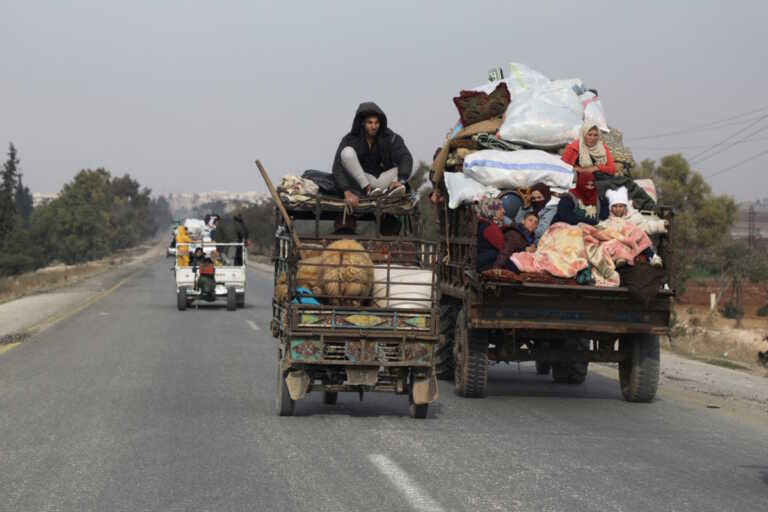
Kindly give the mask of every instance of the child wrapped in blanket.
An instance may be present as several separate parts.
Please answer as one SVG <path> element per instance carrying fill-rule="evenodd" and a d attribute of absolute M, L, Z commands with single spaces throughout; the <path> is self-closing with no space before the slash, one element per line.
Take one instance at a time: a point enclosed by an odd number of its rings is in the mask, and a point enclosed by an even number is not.
<path fill-rule="evenodd" d="M 628 215 L 628 208 L 629 202 L 627 189 L 623 186 L 615 190 L 609 190 L 605 193 L 609 203 L 610 211 L 609 217 L 597 224 L 597 229 L 606 229 L 620 233 L 626 230 L 628 226 L 634 227 L 642 231 L 641 236 L 643 240 L 639 245 L 648 245 L 648 247 L 640 253 L 647 258 L 651 266 L 657 267 L 661 267 L 663 264 L 661 257 L 655 253 L 653 246 L 648 236 L 647 232 L 650 226 L 640 225 L 636 222 L 632 222 Z M 661 221 L 662 225 L 657 227 L 653 225 L 654 231 L 661 232 L 666 231 L 666 221 Z"/>

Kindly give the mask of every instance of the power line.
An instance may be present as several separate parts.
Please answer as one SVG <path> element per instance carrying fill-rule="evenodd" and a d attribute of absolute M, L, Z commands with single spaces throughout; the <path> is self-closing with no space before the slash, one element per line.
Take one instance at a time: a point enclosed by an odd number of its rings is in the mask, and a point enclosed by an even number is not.
<path fill-rule="evenodd" d="M 768 117 L 767 113 L 747 126 L 735 132 L 718 143 L 714 145 L 709 149 L 703 151 L 688 160 L 693 163 L 704 155 L 708 155 L 700 160 L 702 161 L 723 151 L 715 151 L 719 148 L 724 146 L 739 135 L 748 130 Z M 755 135 L 765 130 L 766 126 L 751 134 L 750 136 Z"/>
<path fill-rule="evenodd" d="M 752 117 L 726 124 L 721 124 L 746 116 L 753 116 L 758 113 L 768 110 L 768 106 L 764 106 L 759 108 L 714 121 L 692 126 L 687 128 L 669 132 L 651 135 L 634 137 L 627 136 L 628 139 L 637 140 L 643 140 L 660 138 L 675 135 L 685 134 L 700 131 L 704 131 L 727 126 L 743 124 L 752 120 L 759 116 Z"/>
<path fill-rule="evenodd" d="M 744 142 L 745 141 L 737 141 L 729 146 L 725 147 L 721 150 L 710 154 L 702 158 L 700 158 L 694 163 L 698 164 L 720 154 L 730 149 L 734 146 Z M 768 124 L 760 129 L 754 132 L 753 135 L 755 135 L 767 130 L 768 130 Z M 695 156 L 691 161 L 696 160 Z"/>
<path fill-rule="evenodd" d="M 765 154 L 768 154 L 768 149 L 760 152 L 729 167 L 720 170 L 705 177 L 710 178 L 719 175 L 732 170 L 736 168 Z"/>
<path fill-rule="evenodd" d="M 665 150 L 674 151 L 690 149 L 712 148 L 712 144 L 681 145 L 675 146 L 642 146 L 644 145 L 637 146 L 633 144 L 631 149 L 654 150 Z M 768 137 L 751 137 L 749 138 L 734 142 L 733 145 L 737 145 L 768 140 Z"/>

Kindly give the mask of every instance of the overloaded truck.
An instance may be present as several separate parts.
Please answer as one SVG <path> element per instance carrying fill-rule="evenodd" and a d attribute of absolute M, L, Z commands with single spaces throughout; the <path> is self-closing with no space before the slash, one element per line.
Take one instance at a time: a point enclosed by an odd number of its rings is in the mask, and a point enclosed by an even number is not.
<path fill-rule="evenodd" d="M 488 85 L 462 92 L 454 101 L 461 119 L 447 136 L 432 165 L 432 180 L 436 188 L 433 199 L 438 205 L 440 247 L 439 280 L 441 341 L 436 352 L 436 372 L 440 378 L 454 379 L 457 394 L 467 397 L 485 396 L 489 363 L 535 361 L 538 373 L 551 375 L 556 383 L 583 384 L 590 362 L 618 363 L 620 388 L 627 401 L 646 402 L 654 398 L 659 380 L 660 336 L 668 336 L 673 294 L 668 284 L 671 263 L 668 225 L 674 212 L 658 205 L 652 182 L 633 181 L 629 171 L 633 161 L 617 130 L 608 127 L 595 90 L 585 88 L 579 79 L 552 81 L 528 67 L 513 62 L 509 79 L 499 80 L 499 72 Z M 599 129 L 600 143 L 609 146 L 616 167 L 593 173 L 601 198 L 608 189 L 628 190 L 638 225 L 659 225 L 659 233 L 652 237 L 657 256 L 648 259 L 632 256 L 627 261 L 611 260 L 606 269 L 594 267 L 591 258 L 604 254 L 588 244 L 605 235 L 604 225 L 563 224 L 557 229 L 575 229 L 583 254 L 579 275 L 546 275 L 514 268 L 489 271 L 478 267 L 478 214 L 474 207 L 481 196 L 488 202 L 512 193 L 520 206 L 530 199 L 533 187 L 545 183 L 555 197 L 566 197 L 577 175 L 560 157 L 566 145 L 580 136 L 583 149 L 585 134 Z M 609 284 L 593 278 L 596 270 L 613 273 Z M 611 243 L 625 243 L 619 235 Z M 541 245 L 527 247 L 539 253 Z"/>
<path fill-rule="evenodd" d="M 437 245 L 420 238 L 415 206 L 409 197 L 391 200 L 386 197 L 362 199 L 352 212 L 338 196 L 292 194 L 279 186 L 276 191 L 260 163 L 260 169 L 277 205 L 274 254 L 275 284 L 271 333 L 277 339 L 276 362 L 276 411 L 281 416 L 293 415 L 296 403 L 313 392 L 322 392 L 325 404 L 336 404 L 339 393 L 350 392 L 362 397 L 369 392 L 387 392 L 408 396 L 411 417 L 426 418 L 429 404 L 437 398 L 437 381 L 434 372 L 434 351 L 439 335 L 439 313 L 437 291 Z"/>
<path fill-rule="evenodd" d="M 467 397 L 484 397 L 486 389 L 489 363 L 535 361 L 538 373 L 551 373 L 555 382 L 566 384 L 582 384 L 586 378 L 589 362 L 618 362 L 620 388 L 625 399 L 634 402 L 650 402 L 656 394 L 659 376 L 660 336 L 668 336 L 673 292 L 661 285 L 647 303 L 625 286 L 609 288 L 569 283 L 504 282 L 484 277 L 476 272 L 477 217 L 469 204 L 445 212 L 440 218 L 441 232 L 439 273 L 441 342 L 436 354 L 436 370 L 439 377 L 455 379 L 456 394 Z M 668 237 L 660 239 L 659 253 L 668 262 Z"/>

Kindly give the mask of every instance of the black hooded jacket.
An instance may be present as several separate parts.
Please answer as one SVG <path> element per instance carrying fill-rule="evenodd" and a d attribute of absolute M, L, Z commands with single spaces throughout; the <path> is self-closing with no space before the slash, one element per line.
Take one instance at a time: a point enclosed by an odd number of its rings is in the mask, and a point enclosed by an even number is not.
<path fill-rule="evenodd" d="M 373 102 L 360 103 L 354 118 L 351 131 L 343 137 L 336 152 L 332 170 L 334 179 L 340 190 L 361 191 L 358 183 L 344 171 L 341 160 L 341 152 L 343 148 L 349 146 L 354 149 L 365 172 L 377 177 L 383 172 L 394 167 L 398 167 L 398 179 L 404 183 L 410 176 L 413 168 L 413 159 L 401 136 L 389 129 L 387 125 L 387 118 L 384 112 Z M 364 118 L 374 114 L 380 119 L 380 127 L 374 143 L 370 148 L 366 142 L 363 125 Z"/>

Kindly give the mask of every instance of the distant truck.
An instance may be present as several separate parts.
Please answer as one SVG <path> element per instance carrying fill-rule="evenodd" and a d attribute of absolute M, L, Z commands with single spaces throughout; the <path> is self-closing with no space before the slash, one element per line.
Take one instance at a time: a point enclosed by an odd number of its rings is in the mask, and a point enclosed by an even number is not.
<path fill-rule="evenodd" d="M 204 254 L 211 254 L 215 249 L 229 251 L 242 256 L 236 258 L 234 254 L 228 256 L 224 255 L 228 263 L 215 264 L 210 259 L 198 262 L 193 262 L 186 266 L 180 266 L 177 258 L 174 270 L 176 289 L 177 307 L 179 311 L 183 311 L 196 302 L 202 301 L 212 303 L 225 300 L 227 309 L 232 311 L 245 306 L 246 294 L 247 252 L 245 243 L 221 243 L 200 241 L 188 244 L 188 250 L 193 251 L 197 248 L 201 248 Z"/>

